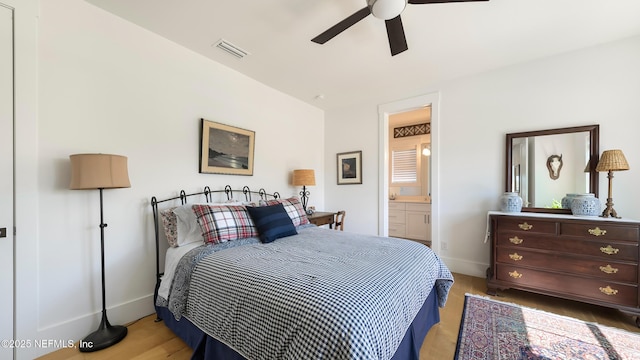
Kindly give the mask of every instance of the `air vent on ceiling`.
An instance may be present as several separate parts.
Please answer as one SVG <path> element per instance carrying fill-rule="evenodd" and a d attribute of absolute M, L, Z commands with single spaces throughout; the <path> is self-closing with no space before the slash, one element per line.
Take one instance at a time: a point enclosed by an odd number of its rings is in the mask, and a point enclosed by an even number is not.
<path fill-rule="evenodd" d="M 214 46 L 225 51 L 230 54 L 240 59 L 244 58 L 245 56 L 250 55 L 250 53 L 227 41 L 223 39 L 221 39 L 215 43 Z"/>

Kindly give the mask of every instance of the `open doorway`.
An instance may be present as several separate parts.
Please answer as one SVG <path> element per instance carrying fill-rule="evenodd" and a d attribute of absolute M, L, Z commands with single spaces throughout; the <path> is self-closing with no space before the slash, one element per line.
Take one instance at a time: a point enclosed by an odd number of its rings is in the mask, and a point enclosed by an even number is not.
<path fill-rule="evenodd" d="M 431 241 L 430 160 L 431 138 L 431 105 L 419 108 L 389 115 L 389 143 L 388 147 L 389 167 L 389 197 L 388 236 L 410 239 L 420 242 L 430 247 Z"/>
<path fill-rule="evenodd" d="M 379 234 L 383 236 L 394 236 L 408 238 L 422 242 L 430 246 L 437 253 L 439 249 L 438 232 L 438 154 L 437 149 L 438 111 L 439 93 L 432 93 L 379 106 L 380 137 L 379 142 L 380 155 L 379 201 Z M 409 169 L 409 175 L 405 178 L 399 177 L 394 180 L 393 173 L 393 156 L 397 157 L 396 161 L 401 161 L 403 155 L 415 156 L 416 169 Z M 426 133 L 393 138 L 395 129 L 402 133 Z M 394 154 L 394 149 L 401 150 L 406 147 L 413 150 L 405 152 L 400 151 Z M 420 125 L 428 123 L 428 136 L 426 136 L 427 129 Z M 412 116 L 416 116 L 421 119 L 415 122 Z M 428 122 L 425 116 L 425 112 L 429 113 Z M 415 178 L 411 177 L 412 171 L 415 171 Z"/>

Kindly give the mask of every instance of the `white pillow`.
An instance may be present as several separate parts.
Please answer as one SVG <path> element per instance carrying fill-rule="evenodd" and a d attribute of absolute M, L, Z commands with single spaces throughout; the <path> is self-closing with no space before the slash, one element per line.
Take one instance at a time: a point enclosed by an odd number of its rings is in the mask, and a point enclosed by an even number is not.
<path fill-rule="evenodd" d="M 204 243 L 204 239 L 202 235 L 202 231 L 199 225 L 195 214 L 192 209 L 192 206 L 197 204 L 185 204 L 174 209 L 173 212 L 177 218 L 177 246 L 181 246 L 187 244 L 200 241 Z M 245 205 L 240 202 L 227 202 L 225 203 L 200 203 L 197 205 Z"/>

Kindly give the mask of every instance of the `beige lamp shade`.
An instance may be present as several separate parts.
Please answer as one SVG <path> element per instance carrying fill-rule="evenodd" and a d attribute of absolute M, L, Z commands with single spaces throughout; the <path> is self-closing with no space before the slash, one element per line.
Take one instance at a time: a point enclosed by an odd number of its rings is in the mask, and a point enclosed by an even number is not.
<path fill-rule="evenodd" d="M 128 174 L 127 161 L 127 157 L 118 155 L 102 154 L 77 154 L 70 155 L 71 165 L 71 174 L 70 189 L 74 190 L 95 189 L 120 188 L 126 188 L 131 187 Z"/>
<path fill-rule="evenodd" d="M 616 171 L 629 170 L 629 165 L 622 151 L 620 150 L 607 150 L 603 152 L 601 157 L 596 167 L 596 171 L 600 172 L 605 171 Z"/>
<path fill-rule="evenodd" d="M 293 175 L 292 184 L 295 186 L 316 186 L 315 179 L 315 175 L 314 170 L 310 169 L 299 169 L 293 171 Z"/>

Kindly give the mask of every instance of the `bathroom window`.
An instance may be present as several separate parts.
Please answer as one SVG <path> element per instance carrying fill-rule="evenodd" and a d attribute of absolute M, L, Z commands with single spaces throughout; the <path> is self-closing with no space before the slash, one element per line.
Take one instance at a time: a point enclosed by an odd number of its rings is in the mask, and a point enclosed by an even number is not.
<path fill-rule="evenodd" d="M 393 148 L 391 154 L 391 184 L 400 184 L 404 186 L 409 185 L 419 185 L 418 172 L 419 171 L 418 164 L 418 155 L 417 146 L 413 145 L 409 147 L 400 148 Z"/>

